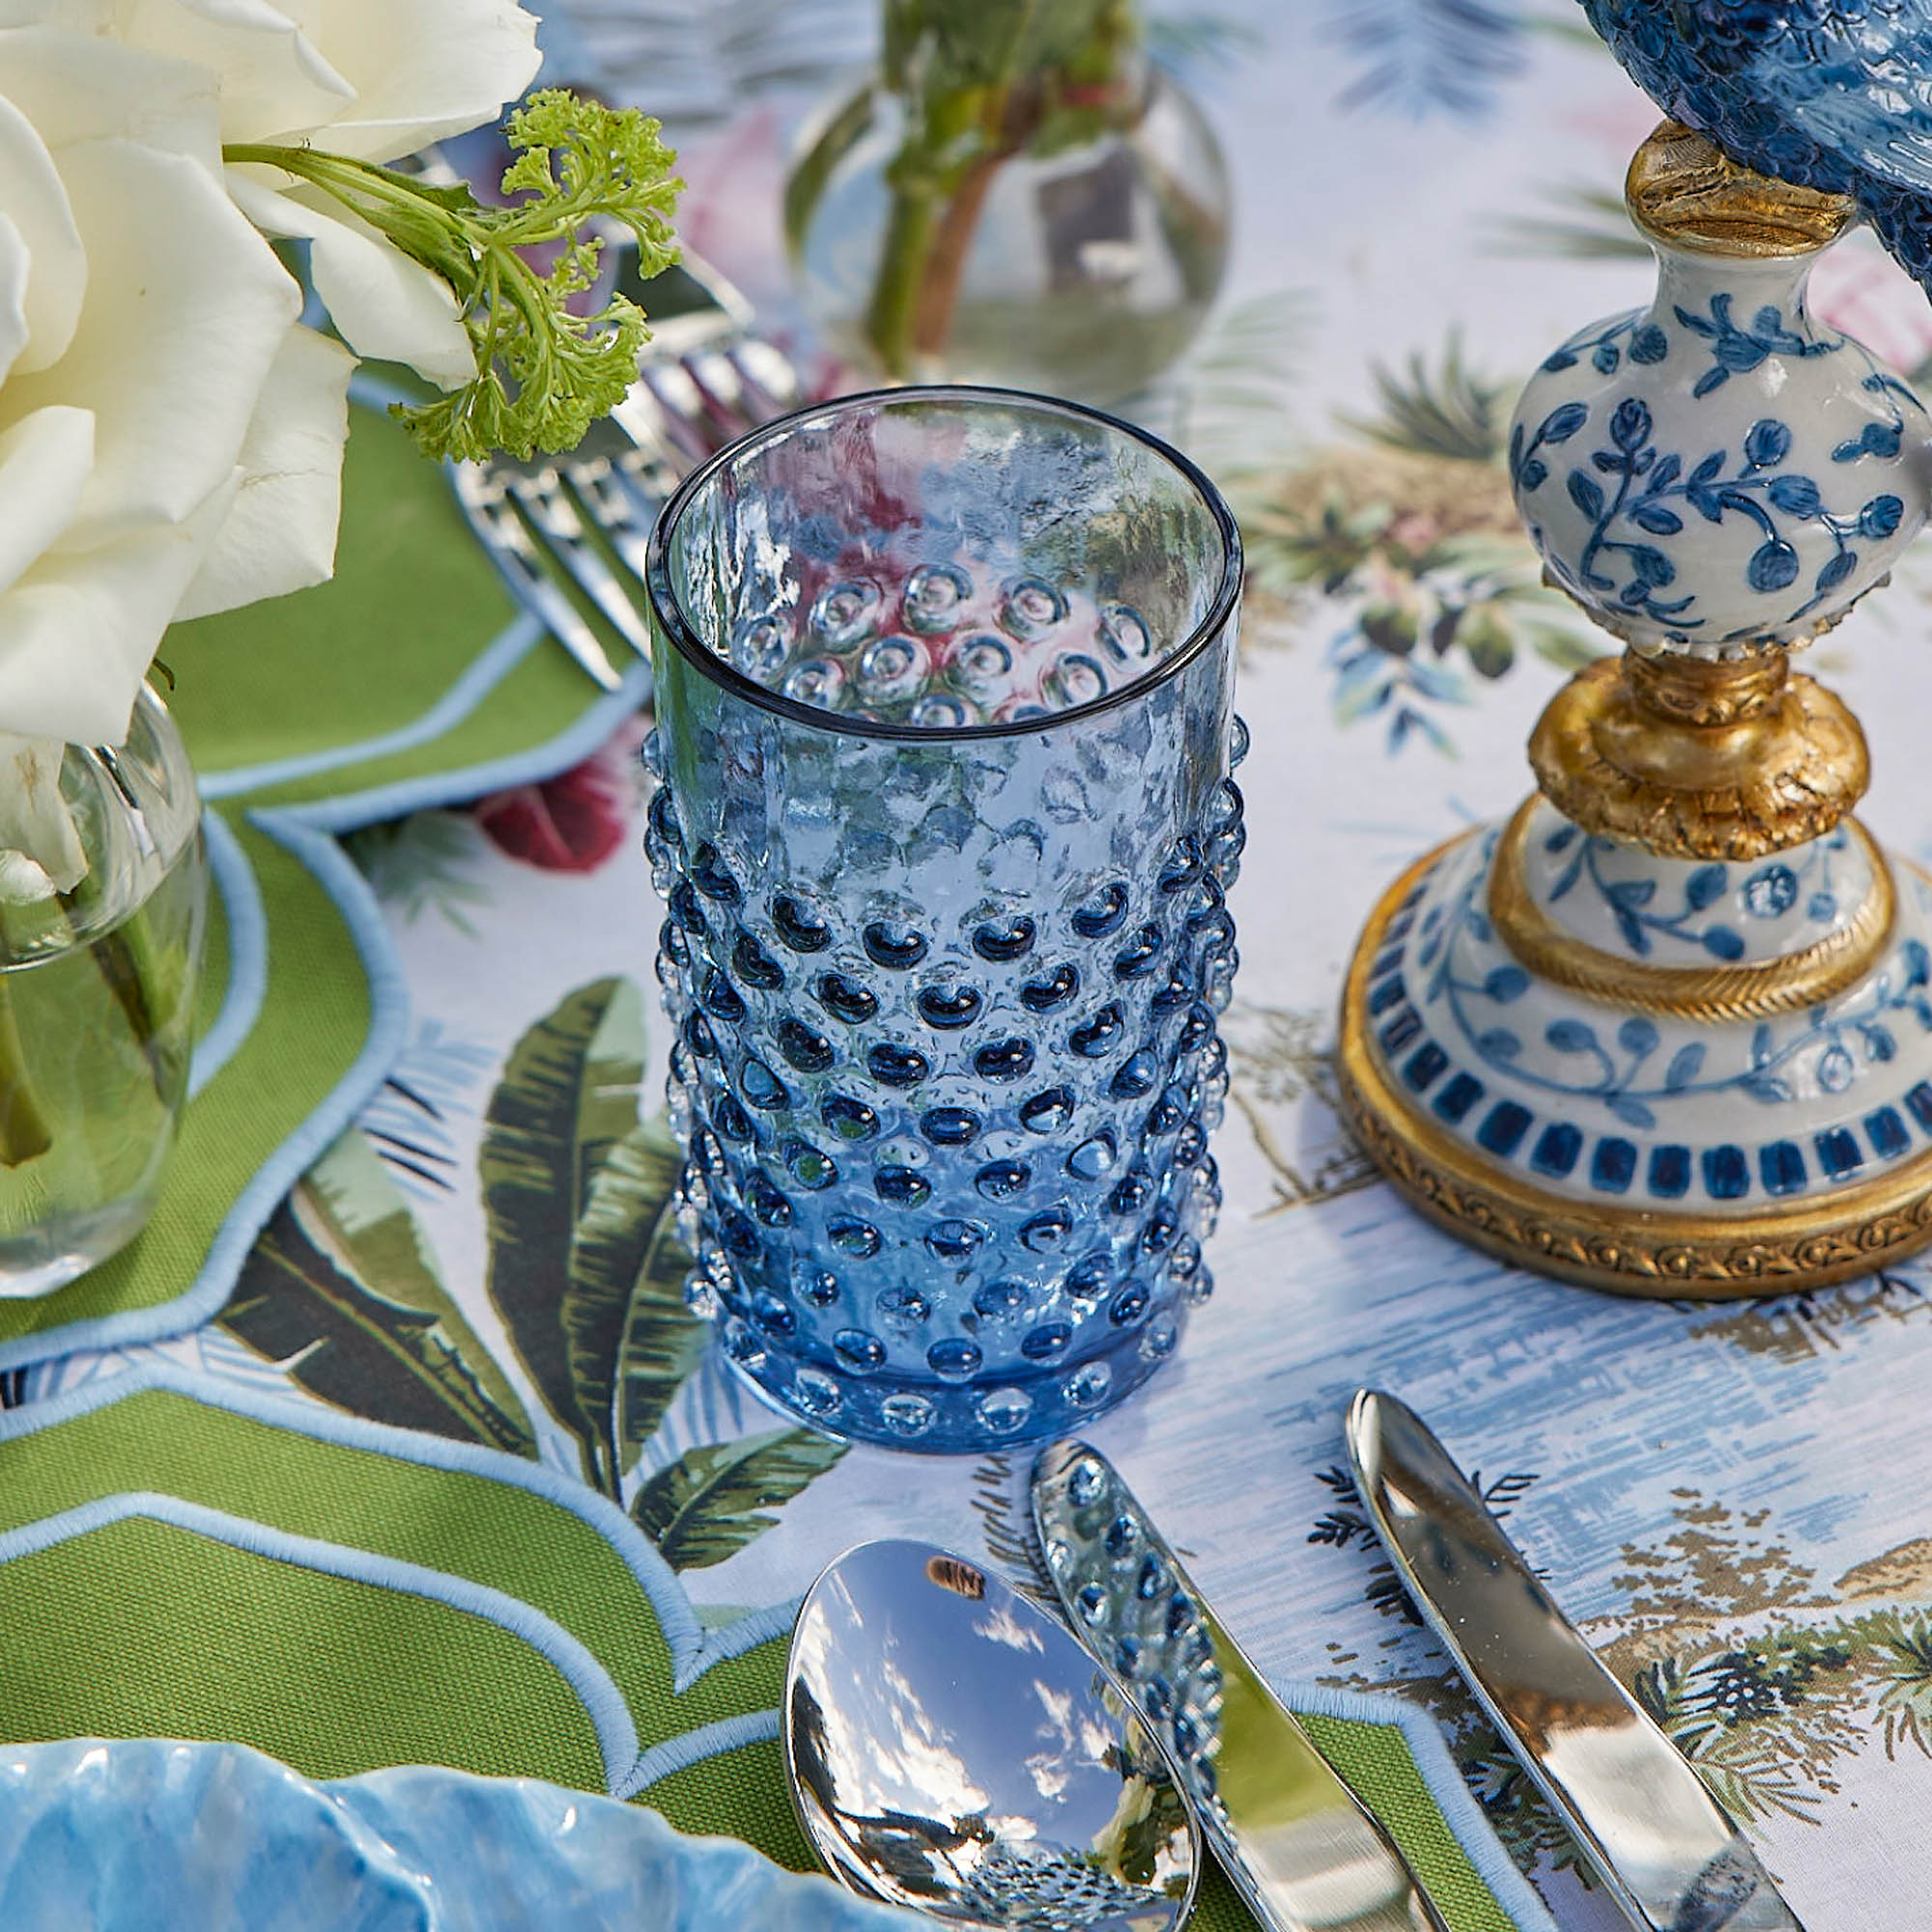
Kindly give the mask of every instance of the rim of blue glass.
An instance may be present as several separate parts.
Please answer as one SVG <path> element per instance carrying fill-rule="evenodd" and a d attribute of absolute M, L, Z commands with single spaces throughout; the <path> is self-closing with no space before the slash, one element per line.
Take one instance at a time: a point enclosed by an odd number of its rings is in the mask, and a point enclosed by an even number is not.
<path fill-rule="evenodd" d="M 912 745 L 1033 736 L 1088 719 L 1142 698 L 1183 669 L 1226 630 L 1238 601 L 1245 564 L 1236 520 L 1215 485 L 1191 459 L 1140 426 L 1096 409 L 1046 394 L 988 385 L 946 384 L 875 388 L 810 405 L 765 422 L 717 452 L 687 476 L 664 507 L 651 532 L 646 561 L 646 587 L 656 624 L 692 667 L 749 704 L 817 729 Z M 1189 633 L 1156 667 L 1114 692 L 1044 716 L 987 724 L 923 727 L 830 712 L 786 696 L 747 676 L 699 638 L 686 616 L 670 579 L 667 553 L 679 520 L 717 474 L 751 451 L 807 424 L 868 406 L 931 403 L 937 401 L 1028 409 L 1098 425 L 1145 447 L 1178 473 L 1193 490 L 1221 535 L 1221 577 L 1206 612 Z"/>

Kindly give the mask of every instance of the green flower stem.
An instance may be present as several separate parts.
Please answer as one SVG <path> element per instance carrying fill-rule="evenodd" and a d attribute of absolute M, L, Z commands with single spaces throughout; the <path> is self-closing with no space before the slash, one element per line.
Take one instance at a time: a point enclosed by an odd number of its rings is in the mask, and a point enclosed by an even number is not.
<path fill-rule="evenodd" d="M 942 354 L 951 332 L 952 313 L 977 215 L 964 228 L 952 216 L 961 184 L 1003 156 L 997 131 L 1005 120 L 1005 90 L 964 85 L 924 100 L 917 123 L 887 173 L 894 193 L 867 320 L 867 334 L 885 370 L 901 381 L 917 375 L 917 357 Z"/>
<path fill-rule="evenodd" d="M 949 341 L 964 276 L 965 262 L 972 246 L 985 200 L 999 168 L 1018 151 L 1018 145 L 1006 146 L 978 159 L 966 171 L 938 222 L 928 253 L 915 320 L 914 344 L 921 355 L 942 355 Z"/>
<path fill-rule="evenodd" d="M 895 192 L 866 321 L 867 335 L 887 373 L 902 381 L 913 374 L 914 326 L 920 309 L 936 214 L 935 198 L 929 188 Z"/>
<path fill-rule="evenodd" d="M 142 906 L 135 909 L 127 919 L 89 942 L 88 951 L 127 1018 L 130 1034 L 148 1059 L 161 1093 L 167 1074 L 157 1041 L 160 1031 L 172 1014 L 180 989 L 167 983 L 172 977 L 167 960 L 156 952 Z M 102 896 L 99 882 L 90 872 L 60 899 L 72 923 L 79 929 L 99 909 Z"/>
<path fill-rule="evenodd" d="M 13 1168 L 48 1151 L 52 1145 L 52 1134 L 32 1086 L 6 971 L 0 971 L 0 1167 Z"/>
<path fill-rule="evenodd" d="M 377 164 L 303 147 L 241 142 L 223 148 L 226 162 L 273 169 L 318 189 L 448 286 L 475 358 L 475 378 L 434 403 L 395 408 L 427 455 L 478 462 L 500 448 L 523 458 L 575 447 L 592 422 L 617 405 L 635 380 L 645 330 L 641 311 L 620 295 L 594 316 L 578 315 L 569 303 L 594 284 L 601 248 L 599 225 L 628 227 L 637 239 L 639 275 L 648 279 L 676 258 L 668 218 L 680 184 L 654 120 L 546 89 L 512 115 L 506 130 L 517 156 L 500 183 L 506 206 L 481 205 L 466 185 L 439 185 Z M 523 250 L 564 243 L 548 272 L 540 272 Z"/>
<path fill-rule="evenodd" d="M 903 103 L 906 132 L 885 175 L 893 198 L 865 323 L 867 339 L 887 372 L 899 380 L 917 375 L 920 361 L 943 355 L 951 337 L 966 267 L 987 194 L 1000 169 L 1017 155 L 1060 153 L 1122 123 L 1141 31 L 1132 0 L 886 0 L 883 68 L 886 85 Z M 810 210 L 800 204 L 786 210 L 791 230 L 802 236 Z M 857 138 L 852 129 L 835 123 L 828 139 Z"/>

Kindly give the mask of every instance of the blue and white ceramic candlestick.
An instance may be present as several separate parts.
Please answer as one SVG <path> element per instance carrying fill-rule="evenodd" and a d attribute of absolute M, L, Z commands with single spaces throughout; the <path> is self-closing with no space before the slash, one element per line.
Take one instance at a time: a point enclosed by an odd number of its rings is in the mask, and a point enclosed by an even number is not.
<path fill-rule="evenodd" d="M 1629 648 L 1582 672 L 1549 704 L 1529 744 L 1540 790 L 1512 818 L 1434 852 L 1398 882 L 1370 920 L 1350 974 L 1343 1013 L 1344 1093 L 1366 1146 L 1418 1204 L 1466 1237 L 1525 1265 L 1625 1293 L 1713 1297 L 1784 1291 L 1858 1274 L 1932 1239 L 1932 883 L 1887 859 L 1850 813 L 1869 779 L 1863 737 L 1850 712 L 1786 660 L 1885 578 L 1932 507 L 1932 423 L 1912 392 L 1857 342 L 1814 326 L 1803 299 L 1810 263 L 1852 220 L 1850 203 L 1740 170 L 1700 136 L 1666 123 L 1633 163 L 1627 199 L 1661 259 L 1654 304 L 1584 328 L 1550 355 L 1524 392 L 1511 437 L 1516 501 L 1553 579 Z"/>

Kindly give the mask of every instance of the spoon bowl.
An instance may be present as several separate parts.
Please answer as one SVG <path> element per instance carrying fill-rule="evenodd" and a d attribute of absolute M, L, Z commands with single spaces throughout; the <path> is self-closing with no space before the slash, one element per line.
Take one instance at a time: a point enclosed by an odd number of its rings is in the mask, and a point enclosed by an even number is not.
<path fill-rule="evenodd" d="M 805 1833 L 831 1873 L 854 1891 L 960 1925 L 1032 1932 L 1179 1932 L 1192 1902 L 1201 1858 L 1199 1831 L 1163 1752 L 1105 1674 L 1060 1625 L 976 1564 L 915 1541 L 867 1543 L 832 1563 L 806 1598 L 793 1634 L 785 1685 L 784 1745 L 793 1796 Z"/>

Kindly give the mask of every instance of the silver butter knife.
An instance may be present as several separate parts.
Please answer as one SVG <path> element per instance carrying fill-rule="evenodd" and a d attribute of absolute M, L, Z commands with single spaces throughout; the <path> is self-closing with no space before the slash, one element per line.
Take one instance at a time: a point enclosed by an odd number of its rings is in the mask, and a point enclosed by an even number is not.
<path fill-rule="evenodd" d="M 1200 1597 L 1172 1550 L 1105 1457 L 1070 1438 L 1049 1446 L 1035 1463 L 1032 1508 L 1048 1570 L 1071 1628 L 1167 1748 L 1180 1782 L 1196 1805 L 1205 1836 L 1245 1903 L 1272 1932 L 1446 1932 L 1396 1848 L 1324 1760 Z"/>
<path fill-rule="evenodd" d="M 1634 1923 L 1648 1932 L 1804 1932 L 1749 1846 L 1669 1740 L 1601 1662 L 1557 1607 L 1470 1484 L 1419 1417 L 1392 1395 L 1362 1389 L 1349 1410 L 1347 1436 L 1362 1501 L 1408 1593 L 1541 1792 L 1569 1827 L 1585 1858 Z"/>

